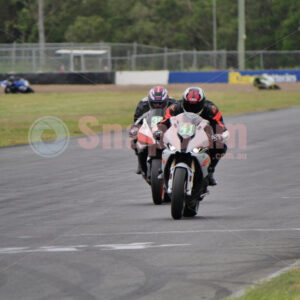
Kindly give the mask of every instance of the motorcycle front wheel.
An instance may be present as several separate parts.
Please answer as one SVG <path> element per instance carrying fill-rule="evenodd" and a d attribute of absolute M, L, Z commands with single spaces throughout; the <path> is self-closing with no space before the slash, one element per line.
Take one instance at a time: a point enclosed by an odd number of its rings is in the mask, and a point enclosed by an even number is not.
<path fill-rule="evenodd" d="M 161 169 L 161 159 L 153 159 L 151 163 L 151 186 L 153 203 L 156 205 L 158 205 L 162 204 L 163 196 L 162 198 L 163 190 L 163 184 L 161 180 L 159 178 L 158 180 L 159 173 Z"/>
<path fill-rule="evenodd" d="M 6 87 L 5 90 L 5 94 L 7 94 L 11 93 L 11 89 L 8 87 Z"/>
<path fill-rule="evenodd" d="M 177 168 L 174 175 L 173 182 L 172 190 L 171 205 L 171 214 L 174 220 L 175 219 L 181 219 L 183 214 L 184 203 L 186 190 L 186 173 L 186 169 L 182 168 Z"/>

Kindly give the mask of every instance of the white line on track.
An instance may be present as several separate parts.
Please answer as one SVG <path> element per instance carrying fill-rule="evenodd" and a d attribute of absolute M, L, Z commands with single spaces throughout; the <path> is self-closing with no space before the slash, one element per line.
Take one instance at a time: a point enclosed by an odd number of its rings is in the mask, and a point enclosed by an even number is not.
<path fill-rule="evenodd" d="M 288 231 L 292 232 L 296 232 L 300 231 L 300 228 L 252 228 L 254 229 L 249 228 L 247 229 L 216 229 L 198 230 L 176 231 L 154 231 L 146 232 L 148 231 L 142 232 L 118 232 L 96 233 L 90 233 L 68 234 L 62 236 L 65 237 L 69 237 L 100 236 L 105 236 L 120 235 L 118 236 L 127 235 L 146 235 L 169 234 L 182 234 L 205 233 L 223 233 L 246 232 L 288 232 Z"/>
<path fill-rule="evenodd" d="M 121 244 L 117 244 L 97 245 L 93 246 L 96 247 L 100 248 L 104 250 L 131 250 L 142 249 L 155 248 L 172 247 L 187 246 L 191 246 L 191 244 L 171 244 L 153 245 L 155 244 L 151 242 L 147 242 L 145 243 L 141 243 Z"/>
<path fill-rule="evenodd" d="M 76 252 L 89 249 L 108 250 L 139 250 L 153 248 L 177 247 L 182 247 L 191 246 L 191 244 L 160 244 L 156 245 L 155 243 L 151 242 L 144 242 L 142 243 L 116 244 L 112 244 L 90 245 L 91 246 L 86 245 L 82 245 L 60 246 L 45 246 L 36 248 L 24 247 L 20 247 L 0 248 L 0 254 L 9 254 L 32 253 L 47 253 L 56 252 L 54 253 L 61 252 Z"/>

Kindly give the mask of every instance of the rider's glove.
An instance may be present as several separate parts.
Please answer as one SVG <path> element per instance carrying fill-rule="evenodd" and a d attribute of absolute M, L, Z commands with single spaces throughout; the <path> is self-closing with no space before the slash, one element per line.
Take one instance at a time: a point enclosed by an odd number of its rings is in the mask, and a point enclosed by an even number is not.
<path fill-rule="evenodd" d="M 214 134 L 216 135 L 212 135 L 212 137 L 211 137 L 213 142 L 222 142 L 223 140 L 222 135 L 220 134 Z"/>
<path fill-rule="evenodd" d="M 136 137 L 138 131 L 138 127 L 136 125 L 132 125 L 129 132 L 129 137 L 133 138 Z"/>
<path fill-rule="evenodd" d="M 227 130 L 225 131 L 221 134 L 218 134 L 212 135 L 212 141 L 215 142 L 221 142 L 225 143 L 228 139 L 229 137 L 229 133 Z"/>
<path fill-rule="evenodd" d="M 154 136 L 155 140 L 159 141 L 161 139 L 162 133 L 160 130 L 158 130 L 154 132 Z"/>
<path fill-rule="evenodd" d="M 230 134 L 229 136 L 229 132 L 230 131 L 226 130 L 222 133 L 223 142 L 227 142 L 227 139 L 228 141 Z"/>

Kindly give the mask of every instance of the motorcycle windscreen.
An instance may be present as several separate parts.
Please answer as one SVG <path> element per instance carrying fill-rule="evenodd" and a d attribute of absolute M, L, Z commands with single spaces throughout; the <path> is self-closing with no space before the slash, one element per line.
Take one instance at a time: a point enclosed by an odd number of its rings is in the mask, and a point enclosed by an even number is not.
<path fill-rule="evenodd" d="M 147 122 L 150 126 L 152 126 L 156 125 L 163 120 L 165 113 L 166 108 L 151 108 L 147 114 L 146 118 Z"/>
<path fill-rule="evenodd" d="M 164 142 L 166 144 L 170 144 L 180 151 L 185 150 L 183 151 L 191 152 L 195 148 L 207 148 L 209 145 L 209 140 L 207 135 L 204 129 L 207 124 L 200 116 L 192 113 L 186 113 L 186 112 L 171 118 L 171 126 L 165 135 Z"/>

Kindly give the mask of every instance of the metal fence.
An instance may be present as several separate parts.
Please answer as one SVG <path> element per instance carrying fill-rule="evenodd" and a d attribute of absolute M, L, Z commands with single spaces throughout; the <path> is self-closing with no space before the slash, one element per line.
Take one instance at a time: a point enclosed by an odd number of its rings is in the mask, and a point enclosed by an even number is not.
<path fill-rule="evenodd" d="M 219 51 L 186 51 L 175 49 L 161 48 L 133 43 L 133 44 L 94 43 L 90 44 L 60 43 L 62 44 L 47 44 L 41 49 L 38 44 L 0 44 L 0 73 L 63 72 L 86 72 L 109 71 L 138 70 L 159 70 L 182 71 L 215 70 L 238 69 L 238 52 L 221 50 Z M 246 69 L 271 69 L 300 68 L 300 50 L 298 51 L 246 51 Z"/>

